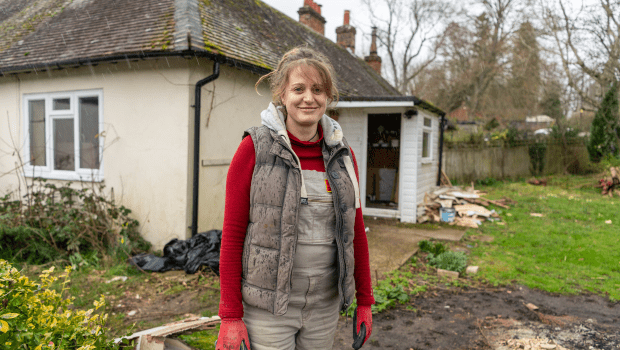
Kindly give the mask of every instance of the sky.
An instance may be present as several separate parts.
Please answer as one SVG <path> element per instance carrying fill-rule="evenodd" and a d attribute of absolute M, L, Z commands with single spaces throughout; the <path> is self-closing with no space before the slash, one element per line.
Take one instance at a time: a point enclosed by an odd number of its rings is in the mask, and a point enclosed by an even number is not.
<path fill-rule="evenodd" d="M 325 36 L 336 43 L 336 35 L 335 31 L 337 27 L 343 25 L 344 13 L 345 10 L 350 10 L 350 24 L 356 27 L 356 53 L 361 56 L 363 52 L 368 52 L 370 44 L 370 26 L 369 14 L 365 6 L 360 0 L 315 0 L 315 3 L 322 5 L 321 14 L 326 19 L 325 30 Z M 261 0 L 265 3 L 285 14 L 297 21 L 299 20 L 298 9 L 303 6 L 305 0 Z M 369 47 L 362 49 L 360 45 L 364 45 Z M 365 34 L 369 38 L 361 38 Z"/>

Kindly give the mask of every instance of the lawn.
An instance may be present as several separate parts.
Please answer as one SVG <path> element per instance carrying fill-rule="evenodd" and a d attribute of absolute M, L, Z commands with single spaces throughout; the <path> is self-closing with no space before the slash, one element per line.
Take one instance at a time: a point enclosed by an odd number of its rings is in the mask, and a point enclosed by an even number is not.
<path fill-rule="evenodd" d="M 593 187 L 598 178 L 594 177 L 559 176 L 549 178 L 549 186 L 534 186 L 524 182 L 502 182 L 476 189 L 487 191 L 490 199 L 507 197 L 519 202 L 508 210 L 496 208 L 501 214 L 503 221 L 497 223 L 487 222 L 477 230 L 468 230 L 467 235 L 486 235 L 495 238 L 492 242 L 480 243 L 470 251 L 470 260 L 472 264 L 481 266 L 481 276 L 493 284 L 505 284 L 516 283 L 555 293 L 570 294 L 590 292 L 608 297 L 612 301 L 620 300 L 620 218 L 618 211 L 620 204 L 620 197 L 609 198 L 600 194 L 600 190 Z"/>
<path fill-rule="evenodd" d="M 480 265 L 480 271 L 475 283 L 481 282 L 496 285 L 520 284 L 554 293 L 568 294 L 593 293 L 607 297 L 612 301 L 620 301 L 620 216 L 616 213 L 620 207 L 620 198 L 603 197 L 593 185 L 598 181 L 596 177 L 557 176 L 549 178 L 548 186 L 535 186 L 522 182 L 485 182 L 492 184 L 476 188 L 488 192 L 487 199 L 507 197 L 518 202 L 509 209 L 495 208 L 500 214 L 502 222 L 486 222 L 477 229 L 469 229 L 464 239 L 456 245 L 469 250 L 469 265 Z M 107 323 L 109 336 L 119 336 L 183 318 L 190 314 L 209 316 L 217 313 L 219 298 L 219 278 L 209 270 L 193 275 L 185 275 L 182 271 L 163 274 L 141 272 L 122 261 L 103 263 L 96 259 L 72 272 L 68 294 L 75 298 L 73 304 L 80 309 L 89 309 L 102 294 L 107 300 L 105 311 L 110 316 Z M 399 285 L 409 294 L 423 292 L 426 287 L 446 282 L 437 279 L 417 257 L 412 257 L 411 274 L 396 271 L 384 284 L 387 298 L 380 306 L 404 296 Z M 187 342 L 199 348 L 212 349 L 217 329 L 184 336 Z M 34 277 L 47 267 L 16 264 L 27 276 Z M 410 225 L 397 223 L 399 227 L 430 229 L 446 226 L 425 224 Z M 451 284 L 457 287 L 474 280 L 459 279 Z M 125 281 L 110 281 L 115 276 L 127 276 Z"/>

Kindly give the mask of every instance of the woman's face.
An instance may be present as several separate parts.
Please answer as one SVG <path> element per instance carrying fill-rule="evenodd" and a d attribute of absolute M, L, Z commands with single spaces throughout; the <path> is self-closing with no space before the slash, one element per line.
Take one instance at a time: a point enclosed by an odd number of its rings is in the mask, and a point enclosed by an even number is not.
<path fill-rule="evenodd" d="M 323 84 L 320 80 L 320 73 L 313 67 L 304 65 L 295 68 L 289 73 L 288 82 L 281 96 L 281 100 L 285 107 L 288 115 L 287 120 L 287 128 L 289 123 L 294 123 L 290 126 L 303 128 L 313 126 L 317 124 L 325 112 L 327 103 L 327 95 Z"/>

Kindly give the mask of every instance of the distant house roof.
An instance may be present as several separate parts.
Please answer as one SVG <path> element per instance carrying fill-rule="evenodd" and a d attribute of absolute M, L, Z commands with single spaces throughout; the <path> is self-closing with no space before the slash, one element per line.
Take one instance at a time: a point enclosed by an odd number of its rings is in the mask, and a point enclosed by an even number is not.
<path fill-rule="evenodd" d="M 7 0 L 3 0 L 0 15 L 0 75 L 11 72 L 93 64 L 98 62 L 164 56 L 205 56 L 262 74 L 273 69 L 282 55 L 291 48 L 301 45 L 308 45 L 326 55 L 335 67 L 342 96 L 401 96 L 399 92 L 380 76 L 366 63 L 332 41 L 258 0 Z"/>
<path fill-rule="evenodd" d="M 525 119 L 526 123 L 549 123 L 551 124 L 555 122 L 556 121 L 552 118 L 548 116 L 544 115 L 540 115 L 538 116 L 526 117 Z"/>

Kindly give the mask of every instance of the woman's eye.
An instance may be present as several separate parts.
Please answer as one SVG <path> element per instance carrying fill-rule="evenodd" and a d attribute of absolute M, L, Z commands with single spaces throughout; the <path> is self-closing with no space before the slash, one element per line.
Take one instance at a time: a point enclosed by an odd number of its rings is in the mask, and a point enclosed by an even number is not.
<path fill-rule="evenodd" d="M 296 92 L 300 92 L 304 90 L 300 87 L 295 87 L 294 90 Z"/>

